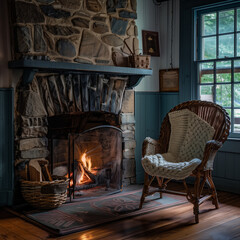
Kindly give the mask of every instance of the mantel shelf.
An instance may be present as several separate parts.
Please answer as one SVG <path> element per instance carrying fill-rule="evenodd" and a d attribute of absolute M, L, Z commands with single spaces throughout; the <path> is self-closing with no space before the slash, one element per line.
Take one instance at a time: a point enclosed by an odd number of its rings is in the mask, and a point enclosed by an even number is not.
<path fill-rule="evenodd" d="M 14 61 L 10 61 L 8 65 L 10 69 L 23 69 L 23 81 L 25 85 L 32 82 L 34 75 L 38 72 L 61 72 L 59 73 L 66 72 L 78 73 L 89 74 L 105 74 L 123 76 L 129 76 L 128 88 L 131 88 L 137 86 L 143 77 L 152 75 L 152 69 L 145 69 L 125 67 L 120 67 L 105 65 L 95 65 L 75 63 L 63 62 L 58 62 L 38 60 L 18 60 Z"/>

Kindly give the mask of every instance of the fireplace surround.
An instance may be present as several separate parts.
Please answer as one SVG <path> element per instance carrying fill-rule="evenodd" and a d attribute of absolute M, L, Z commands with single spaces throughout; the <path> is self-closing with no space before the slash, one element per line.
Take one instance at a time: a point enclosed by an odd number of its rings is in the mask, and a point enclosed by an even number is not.
<path fill-rule="evenodd" d="M 118 185 L 115 190 L 134 182 L 135 175 L 134 168 L 134 150 L 135 146 L 134 131 L 134 113 L 122 113 L 122 102 L 126 101 L 125 105 L 128 105 L 126 98 L 128 92 L 135 93 L 130 89 L 134 86 L 146 75 L 150 75 L 152 70 L 146 69 L 137 69 L 105 66 L 101 66 L 100 71 L 92 71 L 93 67 L 84 65 L 84 70 L 80 69 L 81 64 L 68 63 L 64 68 L 63 63 L 22 60 L 8 63 L 10 68 L 22 68 L 24 72 L 22 80 L 18 85 L 16 93 L 17 100 L 15 117 L 16 119 L 15 149 L 16 180 L 23 178 L 26 171 L 24 167 L 33 159 L 51 159 L 52 153 L 51 146 L 54 138 L 58 137 L 68 139 L 70 134 L 82 133 L 96 127 L 103 126 L 109 126 L 117 128 L 123 132 L 123 144 L 121 144 L 121 162 L 118 170 L 121 176 L 117 181 Z M 131 177 L 125 178 L 124 173 L 129 172 L 129 166 L 131 166 Z M 89 68 L 86 72 L 86 67 Z"/>
<path fill-rule="evenodd" d="M 105 1 L 95 0 L 88 1 L 84 0 L 43 0 L 11 0 L 12 30 L 12 45 L 13 61 L 9 62 L 9 68 L 22 70 L 22 78 L 18 79 L 14 97 L 15 101 L 15 182 L 26 176 L 25 166 L 33 159 L 50 159 L 52 152 L 52 136 L 57 133 L 69 140 L 69 134 L 80 134 L 100 126 L 117 127 L 122 133 L 121 163 L 122 167 L 122 184 L 127 185 L 135 182 L 135 161 L 134 151 L 136 144 L 135 140 L 134 97 L 133 87 L 137 85 L 144 76 L 153 74 L 151 69 L 130 68 L 128 58 L 132 53 L 137 54 L 139 49 L 137 35 L 137 27 L 135 22 L 137 5 L 137 0 L 109 0 Z M 73 164 L 75 160 L 73 156 Z"/>

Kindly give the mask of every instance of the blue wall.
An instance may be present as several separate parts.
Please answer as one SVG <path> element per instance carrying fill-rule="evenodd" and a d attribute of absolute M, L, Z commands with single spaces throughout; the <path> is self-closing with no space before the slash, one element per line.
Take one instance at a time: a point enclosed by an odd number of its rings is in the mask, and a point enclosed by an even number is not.
<path fill-rule="evenodd" d="M 0 206 L 5 205 L 11 205 L 13 197 L 13 184 L 14 186 L 13 177 L 13 168 L 14 170 L 13 163 L 13 89 L 9 88 L 0 88 Z"/>
<path fill-rule="evenodd" d="M 143 140 L 148 136 L 158 140 L 159 136 L 161 123 L 164 117 L 169 110 L 173 107 L 178 104 L 178 93 L 170 93 L 148 92 L 135 92 L 135 110 L 136 130 L 135 135 L 136 139 L 136 143 L 137 143 L 135 152 L 136 166 L 136 179 L 137 183 L 143 183 L 144 177 L 144 172 L 141 163 L 141 152 Z"/>

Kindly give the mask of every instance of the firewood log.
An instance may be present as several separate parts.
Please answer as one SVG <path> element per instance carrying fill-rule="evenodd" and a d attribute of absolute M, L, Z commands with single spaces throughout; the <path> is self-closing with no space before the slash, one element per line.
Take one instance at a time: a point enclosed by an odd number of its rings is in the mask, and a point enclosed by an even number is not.
<path fill-rule="evenodd" d="M 40 181 L 41 183 L 42 179 L 42 172 L 41 167 L 37 159 L 34 159 L 29 161 L 29 169 L 28 167 L 29 175 L 29 180 L 32 181 Z"/>

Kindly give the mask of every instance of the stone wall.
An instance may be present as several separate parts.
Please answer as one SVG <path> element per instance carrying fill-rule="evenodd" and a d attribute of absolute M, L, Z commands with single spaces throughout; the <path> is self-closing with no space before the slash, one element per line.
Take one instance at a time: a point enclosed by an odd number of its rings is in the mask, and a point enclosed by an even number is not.
<path fill-rule="evenodd" d="M 120 59 L 130 53 L 128 48 L 125 43 L 129 46 L 131 50 L 137 53 L 139 46 L 137 35 L 137 27 L 134 20 L 137 18 L 136 9 L 137 0 L 20 0 L 15 0 L 14 32 L 13 36 L 15 59 L 22 59 L 20 58 L 59 61 L 63 61 L 81 63 L 109 65 L 119 64 L 128 66 L 128 62 L 121 62 Z"/>
<path fill-rule="evenodd" d="M 31 159 L 45 159 L 49 157 L 48 138 L 47 139 L 48 130 L 48 117 L 70 114 L 69 115 L 80 113 L 98 112 L 114 114 L 116 116 L 120 116 L 120 122 L 123 133 L 123 182 L 124 186 L 131 184 L 135 182 L 135 146 L 136 148 L 135 135 L 134 104 L 134 90 L 128 90 L 124 91 L 128 79 L 120 77 L 109 77 L 102 75 L 60 74 L 45 74 L 43 75 L 37 75 L 34 79 L 32 83 L 24 87 L 20 86 L 16 91 L 17 103 L 15 117 L 16 122 L 15 127 L 15 162 L 16 170 L 15 179 L 18 180 L 22 178 L 26 180 L 26 170 L 25 166 Z M 61 122 L 65 120 L 59 118 Z M 73 128 L 72 124 L 69 128 Z"/>
<path fill-rule="evenodd" d="M 125 92 L 123 101 L 121 117 L 120 116 L 121 122 L 121 128 L 123 132 L 123 185 L 126 186 L 136 183 L 136 176 L 135 151 L 136 146 L 135 133 L 135 118 L 134 114 L 135 114 L 134 108 L 135 104 L 135 98 L 134 91 L 132 90 L 126 90 Z"/>

